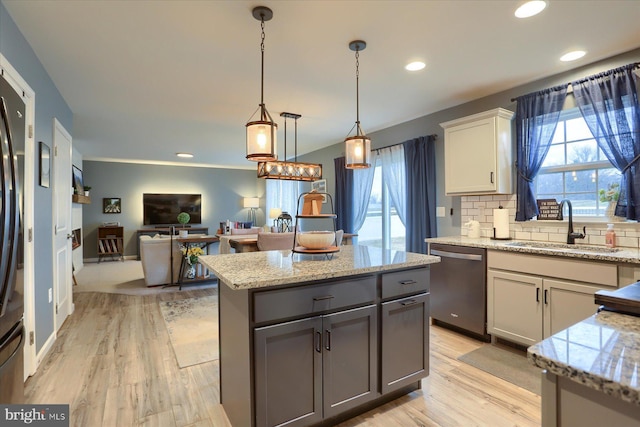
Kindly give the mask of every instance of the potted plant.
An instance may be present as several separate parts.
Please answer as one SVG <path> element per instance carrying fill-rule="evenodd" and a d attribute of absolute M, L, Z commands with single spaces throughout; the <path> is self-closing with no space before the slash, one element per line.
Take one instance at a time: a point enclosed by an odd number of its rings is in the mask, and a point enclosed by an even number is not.
<path fill-rule="evenodd" d="M 599 189 L 599 198 L 601 202 L 608 202 L 608 206 L 606 207 L 605 214 L 609 221 L 616 221 L 615 210 L 619 196 L 619 183 L 609 183 L 607 190 L 603 189 Z"/>
<path fill-rule="evenodd" d="M 178 222 L 184 227 L 179 231 L 179 236 L 182 238 L 186 238 L 188 235 L 188 230 L 186 230 L 185 226 L 190 220 L 190 215 L 186 212 L 181 212 L 177 217 Z"/>
<path fill-rule="evenodd" d="M 90 193 L 89 193 L 92 187 L 90 186 L 85 185 L 83 188 L 84 190 L 84 195 L 88 197 L 89 197 Z"/>

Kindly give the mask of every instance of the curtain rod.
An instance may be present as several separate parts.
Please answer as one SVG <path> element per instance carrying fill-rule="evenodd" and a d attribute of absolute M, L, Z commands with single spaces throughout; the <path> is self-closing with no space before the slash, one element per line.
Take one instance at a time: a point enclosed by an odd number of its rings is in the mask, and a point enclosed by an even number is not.
<path fill-rule="evenodd" d="M 400 143 L 398 143 L 374 149 L 371 151 L 377 151 L 395 146 L 404 144 L 404 142 Z M 434 140 L 437 139 L 438 135 L 436 134 L 429 134 L 431 135 L 426 135 L 426 137 L 430 137 L 430 136 L 434 138 Z"/>
<path fill-rule="evenodd" d="M 601 76 L 628 67 L 636 68 L 640 68 L 640 62 L 635 62 L 637 63 L 632 63 L 625 66 L 620 67 L 616 68 L 600 73 L 593 75 L 583 79 L 575 80 L 580 81 L 587 80 L 593 77 Z M 570 82 L 563 85 L 560 85 L 545 89 L 536 92 L 541 92 L 547 90 L 552 90 L 563 86 L 568 87 L 567 93 L 573 93 L 572 83 Z M 511 98 L 510 102 L 515 102 L 518 98 Z"/>

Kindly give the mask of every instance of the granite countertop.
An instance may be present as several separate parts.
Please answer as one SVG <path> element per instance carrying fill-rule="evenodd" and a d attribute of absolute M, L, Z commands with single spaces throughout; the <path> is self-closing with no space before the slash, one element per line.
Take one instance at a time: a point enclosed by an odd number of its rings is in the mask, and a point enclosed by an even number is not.
<path fill-rule="evenodd" d="M 340 252 L 334 253 L 331 259 L 317 255 L 311 256 L 299 254 L 293 254 L 289 251 L 261 251 L 255 252 L 199 256 L 200 262 L 215 273 L 221 281 L 233 289 L 251 289 L 341 277 L 422 266 L 439 262 L 439 257 L 408 252 L 385 250 L 373 247 L 354 245 L 341 246 Z"/>
<path fill-rule="evenodd" d="M 471 238 L 464 236 L 428 238 L 424 240 L 429 243 L 435 243 L 484 248 L 488 249 L 541 255 L 564 256 L 562 257 L 587 259 L 601 261 L 618 262 L 640 264 L 640 249 L 636 248 L 614 248 L 614 251 L 603 246 L 587 245 L 578 244 L 574 245 L 568 245 L 560 243 L 518 240 L 495 240 L 488 238 Z"/>
<path fill-rule="evenodd" d="M 640 406 L 640 317 L 627 315 L 605 311 L 601 312 L 558 333 L 528 348 L 528 358 L 537 366 L 559 376 L 565 377 L 606 394 Z"/>

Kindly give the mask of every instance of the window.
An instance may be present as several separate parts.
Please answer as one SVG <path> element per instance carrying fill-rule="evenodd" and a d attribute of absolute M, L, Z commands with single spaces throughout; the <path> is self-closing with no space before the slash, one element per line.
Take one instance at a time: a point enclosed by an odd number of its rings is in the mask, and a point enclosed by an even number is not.
<path fill-rule="evenodd" d="M 301 184 L 299 181 L 295 181 L 268 179 L 266 182 L 266 207 L 267 223 L 270 225 L 274 225 L 273 220 L 268 217 L 271 208 L 278 208 L 285 212 L 289 213 L 293 218 L 296 214 L 298 197 L 301 193 Z"/>
<path fill-rule="evenodd" d="M 563 199 L 571 200 L 574 215 L 604 217 L 608 202 L 600 200 L 599 191 L 608 189 L 610 185 L 618 185 L 620 181 L 620 174 L 611 164 L 597 145 L 596 141 L 577 108 L 562 112 L 548 153 L 534 182 L 534 190 L 538 199 L 553 198 L 559 201 Z"/>
<path fill-rule="evenodd" d="M 406 251 L 405 240 L 405 228 L 395 208 L 392 204 L 388 189 L 383 179 L 382 168 L 379 164 L 380 159 L 376 163 L 372 189 L 366 216 L 363 226 L 358 231 L 358 243 L 364 245 L 374 246 L 382 248 L 402 251 Z"/>

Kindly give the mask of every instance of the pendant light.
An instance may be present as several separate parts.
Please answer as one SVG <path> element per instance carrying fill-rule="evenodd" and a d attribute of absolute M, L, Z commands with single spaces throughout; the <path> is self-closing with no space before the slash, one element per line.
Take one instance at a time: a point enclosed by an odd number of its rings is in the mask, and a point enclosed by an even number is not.
<path fill-rule="evenodd" d="M 268 161 L 277 159 L 276 141 L 277 133 L 277 124 L 274 122 L 266 108 L 264 101 L 264 43 L 265 37 L 264 26 L 264 22 L 272 19 L 273 13 L 271 9 L 263 6 L 258 6 L 253 9 L 252 13 L 253 17 L 261 22 L 261 98 L 259 106 L 254 115 L 259 109 L 260 113 L 258 120 L 253 120 L 253 115 L 246 125 L 246 159 L 253 161 Z"/>
<path fill-rule="evenodd" d="M 257 178 L 303 181 L 315 181 L 322 178 L 322 164 L 297 162 L 297 120 L 302 116 L 299 114 L 284 112 L 279 115 L 284 118 L 284 161 L 272 161 L 258 162 Z M 295 150 L 294 161 L 287 161 L 287 118 L 293 118 L 295 121 Z"/>
<path fill-rule="evenodd" d="M 370 147 L 371 140 L 364 133 L 361 128 L 359 118 L 359 52 L 366 48 L 366 42 L 360 40 L 356 40 L 349 43 L 350 50 L 355 51 L 356 65 L 356 120 L 355 125 L 356 131 L 356 135 L 345 139 L 346 169 L 357 169 L 368 168 L 371 166 L 370 161 L 371 152 Z"/>

